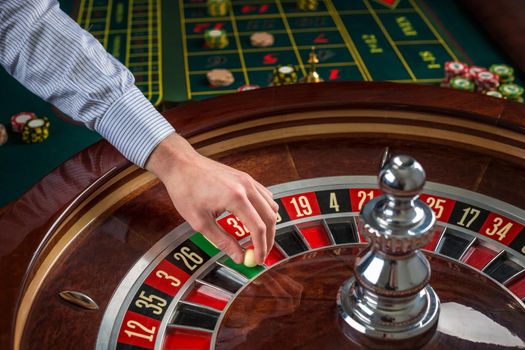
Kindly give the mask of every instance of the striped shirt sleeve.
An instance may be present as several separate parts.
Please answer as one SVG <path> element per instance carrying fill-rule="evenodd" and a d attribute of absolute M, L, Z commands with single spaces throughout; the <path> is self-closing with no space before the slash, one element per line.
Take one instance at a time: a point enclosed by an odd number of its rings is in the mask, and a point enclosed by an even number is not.
<path fill-rule="evenodd" d="M 134 78 L 130 71 L 107 52 L 93 36 L 84 30 L 60 9 L 57 0 L 0 0 L 0 64 L 13 76 L 32 92 L 52 104 L 75 120 L 98 132 L 119 150 L 124 156 L 137 165 L 143 167 L 152 151 L 161 141 L 175 130 L 157 111 L 134 84 Z"/>

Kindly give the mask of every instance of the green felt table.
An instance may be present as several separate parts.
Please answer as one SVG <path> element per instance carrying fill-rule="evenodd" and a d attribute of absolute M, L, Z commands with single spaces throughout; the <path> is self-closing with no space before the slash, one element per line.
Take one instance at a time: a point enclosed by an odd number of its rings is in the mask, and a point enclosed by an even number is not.
<path fill-rule="evenodd" d="M 233 0 L 227 16 L 210 18 L 207 14 L 205 1 L 161 0 L 62 0 L 60 5 L 83 27 L 91 32 L 108 50 L 131 69 L 139 87 L 152 103 L 162 108 L 165 102 L 179 103 L 190 100 L 198 100 L 235 92 L 236 88 L 244 84 L 268 85 L 272 69 L 278 64 L 295 64 L 302 75 L 307 72 L 310 47 L 315 44 L 320 60 L 318 72 L 326 80 L 347 80 L 390 81 L 425 84 L 438 84 L 443 74 L 444 61 L 459 59 L 475 65 L 488 66 L 493 63 L 510 63 L 508 58 L 460 5 L 453 0 L 409 0 L 391 1 L 393 6 L 375 0 L 321 0 L 316 11 L 302 12 L 296 9 L 295 0 Z M 9 132 L 9 141 L 0 148 L 0 207 L 12 201 L 69 157 L 100 139 L 96 133 L 58 118 L 54 115 L 51 106 L 28 91 L 4 71 L 0 69 L 0 102 L 2 106 L 0 122 L 9 127 L 10 115 L 22 111 L 30 111 L 49 117 L 52 123 L 49 139 L 40 144 L 26 145 L 21 142 L 19 135 Z M 220 50 L 211 50 L 204 45 L 203 30 L 220 27 L 226 29 L 230 45 Z M 235 75 L 235 83 L 227 87 L 211 87 L 206 80 L 206 72 L 214 68 L 227 68 Z M 267 48 L 255 48 L 250 45 L 249 36 L 256 31 L 267 31 L 275 36 L 275 45 Z"/>

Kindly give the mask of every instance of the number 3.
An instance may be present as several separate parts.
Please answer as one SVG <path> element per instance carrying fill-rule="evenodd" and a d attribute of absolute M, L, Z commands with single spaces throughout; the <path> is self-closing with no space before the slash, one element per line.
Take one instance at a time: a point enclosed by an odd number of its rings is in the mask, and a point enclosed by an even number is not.
<path fill-rule="evenodd" d="M 500 241 L 504 239 L 507 233 L 509 232 L 513 225 L 509 221 L 505 226 L 501 227 L 504 221 L 501 217 L 496 217 L 493 221 L 493 225 L 492 229 L 486 229 L 485 232 L 488 236 L 498 235 L 499 236 L 498 240 Z"/>

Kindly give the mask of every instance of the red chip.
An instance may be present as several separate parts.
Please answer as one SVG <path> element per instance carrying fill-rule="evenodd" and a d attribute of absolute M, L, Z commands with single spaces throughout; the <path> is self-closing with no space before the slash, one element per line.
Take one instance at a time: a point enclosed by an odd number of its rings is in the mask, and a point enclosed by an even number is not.
<path fill-rule="evenodd" d="M 499 76 L 489 71 L 482 71 L 477 73 L 476 72 L 475 81 L 475 82 L 477 86 L 477 90 L 480 92 L 496 89 L 499 85 Z"/>
<path fill-rule="evenodd" d="M 454 77 L 458 76 L 465 77 L 468 75 L 468 70 L 469 68 L 467 64 L 462 62 L 454 61 L 447 61 L 444 66 L 446 74 L 450 74 L 454 76 Z"/>
<path fill-rule="evenodd" d="M 248 85 L 243 85 L 238 88 L 237 91 L 240 92 L 244 91 L 255 90 L 260 88 L 260 86 L 256 85 L 252 85 L 246 84 Z"/>
<path fill-rule="evenodd" d="M 36 119 L 37 117 L 35 113 L 29 112 L 21 112 L 16 114 L 11 117 L 11 124 L 13 132 L 21 133 L 24 126 L 29 120 Z"/>
<path fill-rule="evenodd" d="M 483 67 L 477 66 L 470 66 L 468 72 L 468 78 L 472 80 L 474 80 L 476 79 L 476 75 L 480 72 L 487 71 L 487 69 Z"/>
<path fill-rule="evenodd" d="M 499 82 L 499 76 L 491 72 L 487 71 L 482 71 L 477 73 L 475 78 L 476 82 L 480 83 L 481 84 L 488 84 L 492 85 L 496 84 L 496 86 Z"/>

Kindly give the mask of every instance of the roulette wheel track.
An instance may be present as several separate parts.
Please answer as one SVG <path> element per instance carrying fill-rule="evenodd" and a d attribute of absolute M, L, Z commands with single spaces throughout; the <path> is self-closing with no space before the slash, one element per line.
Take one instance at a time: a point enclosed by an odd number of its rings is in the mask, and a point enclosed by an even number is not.
<path fill-rule="evenodd" d="M 325 213 L 318 193 L 332 189 L 348 190 L 347 212 L 358 213 L 362 197 L 353 197 L 352 189 L 371 189 L 380 164 L 380 154 L 387 147 L 395 154 L 410 154 L 424 166 L 434 196 L 473 206 L 452 208 L 443 225 L 470 222 L 471 217 L 456 217 L 461 210 L 480 207 L 480 227 L 462 232 L 497 253 L 491 263 L 500 257 L 507 258 L 492 276 L 483 266 L 478 274 L 495 288 L 484 291 L 482 307 L 491 315 L 491 299 L 497 294 L 513 306 L 516 313 L 500 316 L 502 324 L 523 317 L 523 293 L 525 235 L 523 211 L 525 207 L 525 107 L 508 101 L 433 87 L 384 83 L 328 83 L 256 90 L 195 103 L 167 111 L 163 114 L 203 154 L 249 173 L 258 181 L 280 193 L 281 232 L 285 232 L 288 220 L 301 229 L 306 221 L 290 216 L 293 211 L 285 198 L 301 193 L 301 185 L 309 185 L 318 200 L 319 213 L 306 216 L 329 225 L 334 218 Z M 131 292 L 142 288 L 148 275 L 162 260 L 156 256 L 172 245 L 175 250 L 190 231 L 175 211 L 163 187 L 154 176 L 130 164 L 106 142 L 100 142 L 71 158 L 4 210 L 0 219 L 0 259 L 2 294 L 0 305 L 2 310 L 0 348 L 71 348 L 90 349 L 94 347 L 147 348 L 144 343 L 123 340 L 125 317 L 136 302 Z M 164 328 L 152 337 L 151 348 L 182 339 L 169 335 L 177 316 L 178 304 L 186 292 L 176 290 L 159 318 Z M 225 259 L 206 251 L 209 256 L 194 273 L 207 274 L 213 268 L 233 270 Z M 83 301 L 74 296 L 68 301 L 61 292 L 74 291 L 90 298 Z M 469 263 L 457 264 L 456 277 L 466 273 Z M 220 339 L 220 322 L 213 325 L 213 340 Z M 180 329 L 198 332 L 200 328 L 181 324 Z M 234 291 L 228 304 L 238 311 Z M 247 274 L 242 283 L 261 278 Z M 287 258 L 295 259 L 278 240 Z M 135 282 L 126 277 L 138 270 Z M 360 247 L 364 242 L 358 237 L 353 243 Z M 312 183 L 293 182 L 312 178 Z M 187 284 L 195 284 L 192 273 Z M 498 230 L 491 232 L 491 222 Z M 495 221 L 500 215 L 505 222 Z M 333 241 L 319 247 L 332 246 Z M 315 246 L 306 242 L 308 250 Z M 119 301 L 118 294 L 127 295 Z"/>

